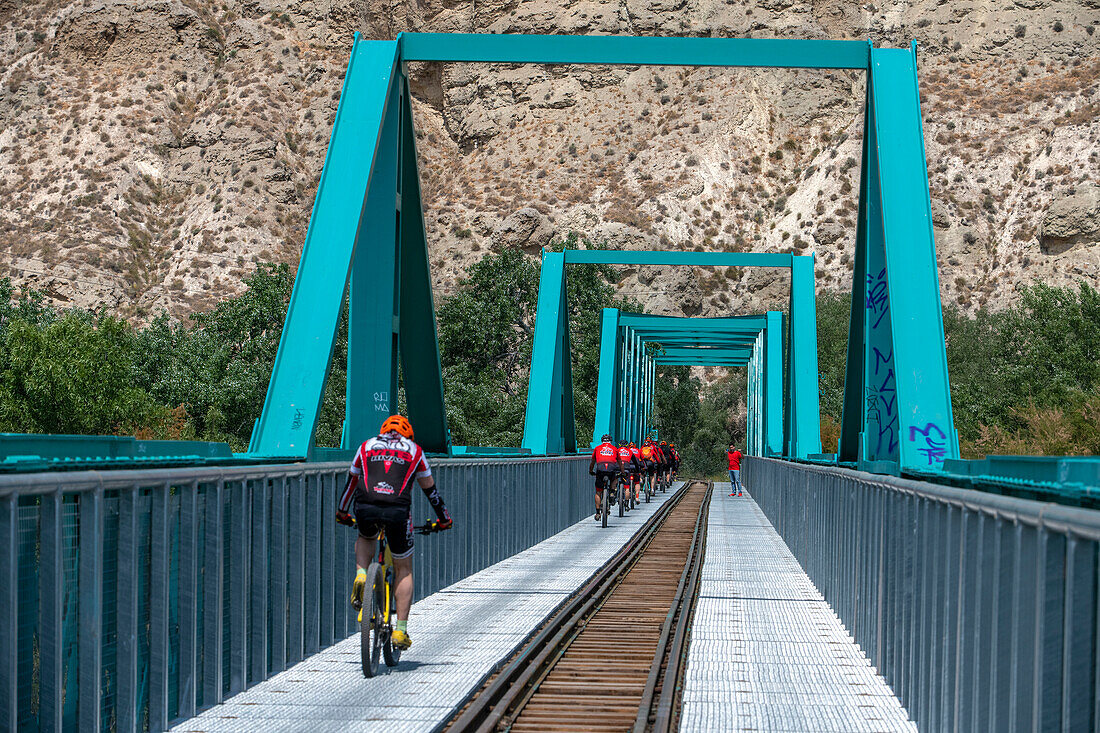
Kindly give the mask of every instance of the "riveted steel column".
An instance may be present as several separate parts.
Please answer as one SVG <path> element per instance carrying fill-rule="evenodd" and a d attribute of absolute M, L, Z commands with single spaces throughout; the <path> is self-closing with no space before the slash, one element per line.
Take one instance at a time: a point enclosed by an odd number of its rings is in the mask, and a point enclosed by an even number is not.
<path fill-rule="evenodd" d="M 596 405 L 596 412 L 591 447 L 599 445 L 602 433 L 611 432 L 621 440 L 623 434 L 617 410 L 613 409 L 617 400 L 616 388 L 619 381 L 616 367 L 620 360 L 618 352 L 618 309 L 606 308 L 602 311 L 601 332 L 601 342 Z"/>
<path fill-rule="evenodd" d="M 820 411 L 818 377 L 815 288 L 814 281 L 814 258 L 810 256 L 794 256 L 792 260 L 789 350 L 790 356 L 790 413 L 791 417 L 789 454 L 793 457 L 802 458 L 821 452 L 820 433 Z"/>
<path fill-rule="evenodd" d="M 371 212 L 366 206 L 377 150 L 384 143 L 380 140 L 399 63 L 398 43 L 387 41 L 362 41 L 355 36 L 345 80 L 285 322 L 262 413 L 253 434 L 249 450 L 260 455 L 305 457 L 310 446 L 324 391 L 333 344 L 340 321 L 346 285 L 361 237 L 377 223 L 384 231 L 391 230 L 395 207 Z M 393 258 L 392 235 L 385 244 Z M 381 328 L 383 335 L 392 332 L 387 322 Z M 357 383 L 357 375 L 349 374 L 349 383 Z M 385 217 L 376 223 L 371 218 Z"/>
<path fill-rule="evenodd" d="M 354 448 L 376 433 L 381 420 L 397 410 L 398 342 L 398 221 L 401 215 L 398 195 L 399 119 L 401 112 L 401 85 L 394 80 L 385 93 L 384 109 L 362 208 L 363 222 L 356 232 L 348 289 L 348 321 L 347 372 L 344 427 L 341 445 L 346 449 Z"/>

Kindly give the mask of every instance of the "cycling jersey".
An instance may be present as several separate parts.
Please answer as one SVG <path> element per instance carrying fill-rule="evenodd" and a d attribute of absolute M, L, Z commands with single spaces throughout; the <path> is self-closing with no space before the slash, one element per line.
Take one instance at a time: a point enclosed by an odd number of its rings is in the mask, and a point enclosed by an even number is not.
<path fill-rule="evenodd" d="M 651 462 L 655 460 L 655 452 L 652 446 L 648 445 L 644 445 L 640 450 L 642 458 L 647 461 Z"/>
<path fill-rule="evenodd" d="M 629 447 L 623 446 L 618 448 L 618 458 L 622 463 L 624 472 L 630 472 L 635 470 L 633 456 Z"/>
<path fill-rule="evenodd" d="M 414 479 L 429 478 L 432 474 L 421 447 L 411 440 L 393 431 L 365 441 L 358 450 L 348 472 L 362 480 L 350 482 L 340 501 L 339 510 L 347 513 L 353 499 L 366 504 L 399 507 L 409 512 L 411 506 L 411 494 L 409 488 Z M 423 490 L 440 520 L 444 521 L 450 518 L 442 499 L 435 486 Z"/>
<path fill-rule="evenodd" d="M 597 470 L 618 470 L 618 448 L 608 441 L 597 446 L 593 452 L 592 457 L 595 462 Z"/>

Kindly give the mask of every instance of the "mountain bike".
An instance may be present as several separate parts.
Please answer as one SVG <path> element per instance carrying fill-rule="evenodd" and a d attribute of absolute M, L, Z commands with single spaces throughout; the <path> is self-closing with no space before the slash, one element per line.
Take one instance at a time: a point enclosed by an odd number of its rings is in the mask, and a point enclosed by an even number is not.
<path fill-rule="evenodd" d="M 395 586 L 395 571 L 392 556 L 383 530 L 379 535 L 377 556 L 367 569 L 367 584 L 364 588 L 364 597 L 352 602 L 353 608 L 359 611 L 361 638 L 361 659 L 363 675 L 368 678 L 378 675 L 380 657 L 387 667 L 396 667 L 402 651 L 392 644 L 393 622 L 396 611 Z M 430 524 L 413 527 L 417 533 L 424 535 L 440 531 Z"/>

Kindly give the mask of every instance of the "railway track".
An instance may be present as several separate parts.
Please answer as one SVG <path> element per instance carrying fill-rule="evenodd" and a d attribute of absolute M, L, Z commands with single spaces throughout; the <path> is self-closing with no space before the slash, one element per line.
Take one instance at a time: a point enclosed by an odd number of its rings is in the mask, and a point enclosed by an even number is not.
<path fill-rule="evenodd" d="M 474 694 L 443 730 L 456 732 L 523 731 L 668 731 L 676 729 L 679 686 L 687 649 L 689 624 L 704 554 L 707 510 L 713 486 L 704 481 L 689 482 L 654 514 L 625 547 L 584 585 Z"/>

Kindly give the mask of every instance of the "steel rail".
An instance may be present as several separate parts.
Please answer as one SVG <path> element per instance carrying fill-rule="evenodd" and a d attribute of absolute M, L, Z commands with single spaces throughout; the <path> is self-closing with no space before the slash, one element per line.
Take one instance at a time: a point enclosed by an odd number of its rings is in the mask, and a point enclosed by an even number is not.
<path fill-rule="evenodd" d="M 584 621 L 605 600 L 651 543 L 674 508 L 683 500 L 693 482 L 685 482 L 684 486 L 658 509 L 635 535 L 631 542 L 620 550 L 559 610 L 530 642 L 521 654 L 505 666 L 498 676 L 469 702 L 467 709 L 446 728 L 451 731 L 476 731 L 484 733 L 495 730 L 497 726 L 549 669 L 564 652 L 569 640 L 580 631 Z"/>
<path fill-rule="evenodd" d="M 634 733 L 644 733 L 648 730 L 657 733 L 668 733 L 675 730 L 673 708 L 679 689 L 679 678 L 680 668 L 686 652 L 689 633 L 689 624 L 695 605 L 705 553 L 709 507 L 713 491 L 713 482 L 708 482 L 707 492 L 701 505 L 693 535 L 690 554 L 678 585 L 676 597 L 668 613 L 655 656 L 654 661 L 635 723 Z M 653 710 L 653 699 L 662 666 L 665 666 L 661 689 L 653 722 L 650 728 L 648 719 Z M 674 619 L 677 624 L 670 643 L 669 637 Z"/>

